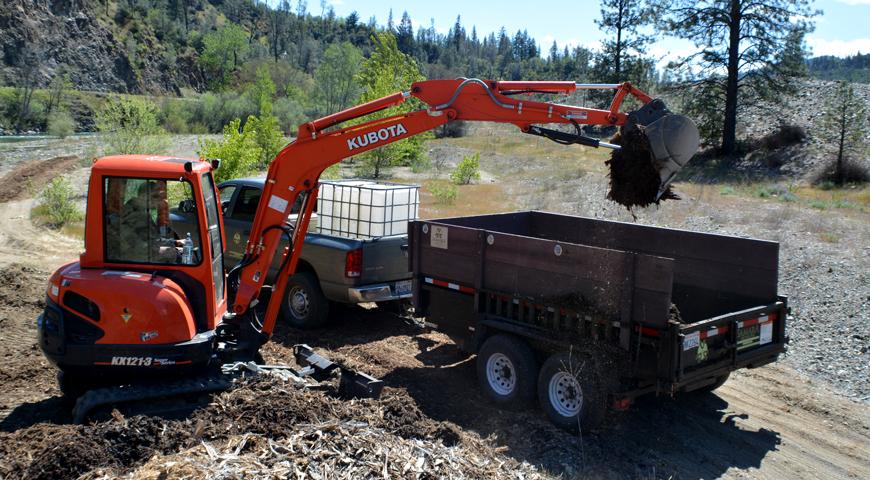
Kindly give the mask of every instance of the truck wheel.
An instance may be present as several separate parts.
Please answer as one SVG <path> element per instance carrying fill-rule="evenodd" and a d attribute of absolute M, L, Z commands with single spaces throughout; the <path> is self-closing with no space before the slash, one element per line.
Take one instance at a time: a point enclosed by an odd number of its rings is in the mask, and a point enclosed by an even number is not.
<path fill-rule="evenodd" d="M 544 363 L 539 374 L 537 387 L 539 403 L 553 424 L 565 430 L 571 431 L 595 429 L 602 420 L 606 411 L 606 394 L 601 387 L 591 360 L 578 358 L 577 354 L 570 354 L 565 351 L 551 355 Z"/>
<path fill-rule="evenodd" d="M 532 349 L 523 341 L 513 336 L 498 334 L 487 339 L 478 353 L 477 358 L 477 374 L 480 387 L 489 399 L 501 407 L 516 410 L 526 408 L 533 402 L 535 394 L 535 383 L 538 367 L 538 362 Z"/>
<path fill-rule="evenodd" d="M 292 327 L 303 329 L 317 328 L 324 325 L 328 318 L 329 307 L 315 276 L 309 272 L 299 272 L 290 277 L 287 284 L 285 297 L 282 306 L 283 315 Z"/>

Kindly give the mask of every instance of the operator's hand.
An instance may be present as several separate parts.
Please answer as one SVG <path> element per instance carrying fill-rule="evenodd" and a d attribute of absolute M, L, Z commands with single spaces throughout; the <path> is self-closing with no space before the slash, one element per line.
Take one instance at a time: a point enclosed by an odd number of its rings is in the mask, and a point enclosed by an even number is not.
<path fill-rule="evenodd" d="M 175 242 L 175 246 L 179 248 L 183 248 L 184 244 L 184 240 L 176 239 Z"/>

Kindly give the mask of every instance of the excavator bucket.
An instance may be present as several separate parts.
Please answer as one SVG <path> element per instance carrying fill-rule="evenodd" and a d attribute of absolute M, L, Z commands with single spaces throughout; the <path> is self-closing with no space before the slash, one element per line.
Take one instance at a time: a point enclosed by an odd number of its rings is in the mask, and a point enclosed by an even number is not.
<path fill-rule="evenodd" d="M 679 199 L 670 189 L 670 184 L 679 170 L 688 162 L 697 151 L 699 144 L 699 133 L 693 121 L 685 116 L 671 113 L 660 99 L 656 99 L 636 111 L 629 114 L 628 120 L 619 133 L 610 142 L 622 147 L 611 154 L 611 159 L 607 162 L 610 167 L 610 190 L 607 197 L 627 207 L 656 204 L 665 199 Z"/>

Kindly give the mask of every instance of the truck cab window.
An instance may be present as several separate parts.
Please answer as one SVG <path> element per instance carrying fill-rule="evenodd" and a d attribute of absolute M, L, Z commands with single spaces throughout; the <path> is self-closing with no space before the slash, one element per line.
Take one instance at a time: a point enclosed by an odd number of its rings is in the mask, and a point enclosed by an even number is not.
<path fill-rule="evenodd" d="M 259 202 L 261 194 L 260 188 L 244 187 L 239 193 L 232 210 L 231 218 L 235 220 L 248 221 L 248 222 L 253 221 Z"/>
<path fill-rule="evenodd" d="M 104 180 L 104 236 L 106 259 L 111 262 L 148 264 L 198 264 L 201 258 L 199 247 L 200 237 L 195 221 L 189 231 L 177 232 L 171 227 L 170 216 L 170 204 L 183 205 L 193 204 L 193 190 L 189 182 L 174 180 L 111 177 Z M 188 256 L 183 255 L 188 245 Z"/>
<path fill-rule="evenodd" d="M 221 213 L 226 214 L 236 188 L 235 184 L 222 187 L 219 191 L 219 195 L 221 204 Z"/>

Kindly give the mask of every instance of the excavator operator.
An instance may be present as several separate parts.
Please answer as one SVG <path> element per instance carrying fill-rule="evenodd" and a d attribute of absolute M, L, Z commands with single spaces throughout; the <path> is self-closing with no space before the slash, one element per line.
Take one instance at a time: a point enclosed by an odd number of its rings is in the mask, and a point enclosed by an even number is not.
<path fill-rule="evenodd" d="M 166 182 L 161 180 L 151 181 L 128 179 L 129 183 L 138 182 L 136 194 L 124 203 L 120 212 L 118 228 L 107 229 L 107 244 L 117 246 L 117 260 L 131 262 L 172 264 L 179 263 L 183 240 L 173 240 L 177 237 L 167 223 L 158 226 L 161 211 L 168 211 L 168 204 Z"/>

